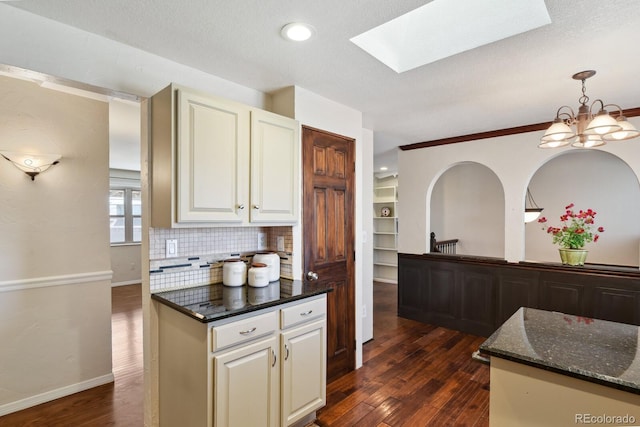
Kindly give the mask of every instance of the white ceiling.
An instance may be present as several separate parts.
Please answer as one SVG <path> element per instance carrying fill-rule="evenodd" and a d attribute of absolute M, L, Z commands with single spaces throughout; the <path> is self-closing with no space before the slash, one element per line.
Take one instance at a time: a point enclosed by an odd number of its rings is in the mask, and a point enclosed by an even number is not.
<path fill-rule="evenodd" d="M 640 51 L 640 0 L 545 0 L 552 24 L 398 74 L 349 41 L 353 37 L 427 3 L 423 0 L 246 0 L 242 1 L 224 0 L 23 0 L 5 3 L 144 50 L 260 91 L 269 92 L 291 85 L 299 86 L 363 112 L 366 127 L 375 131 L 375 167 L 394 160 L 397 145 L 419 142 L 552 120 L 557 108 L 565 103 L 577 108 L 581 84 L 571 79 L 572 73 L 594 68 L 599 73 L 587 82 L 587 94 L 593 99 L 600 98 L 627 108 L 640 106 Z M 281 26 L 292 21 L 304 21 L 314 26 L 318 34 L 311 40 L 300 44 L 284 41 L 280 35 Z"/>

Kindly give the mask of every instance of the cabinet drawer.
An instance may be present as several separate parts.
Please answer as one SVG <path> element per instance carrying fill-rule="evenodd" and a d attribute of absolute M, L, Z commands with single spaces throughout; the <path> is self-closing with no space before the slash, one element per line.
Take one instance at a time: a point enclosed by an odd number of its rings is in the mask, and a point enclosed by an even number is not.
<path fill-rule="evenodd" d="M 302 303 L 297 305 L 285 308 L 281 310 L 281 328 L 285 329 L 295 325 L 317 319 L 326 315 L 326 296 L 312 301 Z"/>
<path fill-rule="evenodd" d="M 216 351 L 220 349 L 250 341 L 256 338 L 271 334 L 278 330 L 278 311 L 274 311 L 212 328 L 212 347 L 211 351 Z"/>

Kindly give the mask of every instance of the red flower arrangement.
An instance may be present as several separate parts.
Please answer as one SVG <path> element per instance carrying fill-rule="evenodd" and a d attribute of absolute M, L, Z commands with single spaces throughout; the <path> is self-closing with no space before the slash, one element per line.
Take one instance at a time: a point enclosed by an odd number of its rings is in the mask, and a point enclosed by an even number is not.
<path fill-rule="evenodd" d="M 595 234 L 592 230 L 595 226 L 595 220 L 596 212 L 591 209 L 576 212 L 572 209 L 575 205 L 572 203 L 565 207 L 565 213 L 559 217 L 563 224 L 561 227 L 545 226 L 541 229 L 552 235 L 553 243 L 557 244 L 566 249 L 581 249 L 589 242 L 597 242 L 599 238 L 599 234 Z M 544 217 L 538 218 L 538 223 L 544 224 L 548 220 Z M 605 231 L 603 227 L 598 227 L 596 232 L 601 233 Z"/>

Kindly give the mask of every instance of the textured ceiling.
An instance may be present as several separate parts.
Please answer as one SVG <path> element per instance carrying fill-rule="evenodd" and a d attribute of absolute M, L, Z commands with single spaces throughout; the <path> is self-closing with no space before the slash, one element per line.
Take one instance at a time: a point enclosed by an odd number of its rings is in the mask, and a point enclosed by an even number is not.
<path fill-rule="evenodd" d="M 363 112 L 366 127 L 375 131 L 376 167 L 393 157 L 395 146 L 405 144 L 553 120 L 557 108 L 565 103 L 577 108 L 581 84 L 571 79 L 571 74 L 586 69 L 595 69 L 599 73 L 587 82 L 587 94 L 593 99 L 600 98 L 627 108 L 640 106 L 640 56 L 637 49 L 640 36 L 640 0 L 546 0 L 552 24 L 399 74 L 380 63 L 348 40 L 354 36 L 427 3 L 423 0 L 314 0 L 188 0 L 21 0 L 8 4 L 156 54 L 257 90 L 268 92 L 292 85 L 297 85 Z M 291 21 L 303 21 L 315 26 L 318 35 L 310 41 L 300 44 L 285 41 L 279 36 L 280 27 Z"/>

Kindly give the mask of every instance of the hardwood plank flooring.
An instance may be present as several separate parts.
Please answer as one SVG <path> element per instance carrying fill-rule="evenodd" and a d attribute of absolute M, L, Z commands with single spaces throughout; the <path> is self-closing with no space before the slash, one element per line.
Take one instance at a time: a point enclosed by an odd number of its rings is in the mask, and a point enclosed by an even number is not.
<path fill-rule="evenodd" d="M 69 427 L 84 426 L 90 427 L 115 426 L 143 426 L 143 376 L 141 285 L 130 285 L 112 288 L 112 324 L 113 370 L 116 382 L 94 388 L 1 417 L 0 426 L 14 427 L 23 426 Z"/>
<path fill-rule="evenodd" d="M 489 367 L 471 359 L 471 355 L 485 339 L 397 317 L 397 285 L 375 282 L 374 287 L 374 339 L 363 346 L 363 367 L 331 382 L 327 387 L 327 405 L 319 411 L 316 423 L 320 426 L 369 426 L 386 427 L 409 426 L 462 426 L 485 427 L 489 425 Z"/>
<path fill-rule="evenodd" d="M 488 367 L 472 360 L 470 355 L 485 339 L 396 317 L 396 285 L 374 283 L 374 339 L 363 347 L 363 367 L 329 383 L 327 389 L 327 406 L 318 412 L 317 426 L 370 426 L 385 427 L 408 426 L 465 426 L 488 427 L 488 398 L 489 371 Z M 142 328 L 140 285 L 132 285 L 112 288 L 113 362 L 115 383 L 98 387 L 15 413 L 0 417 L 0 426 L 45 426 L 49 427 L 86 426 L 110 426 L 137 427 L 143 425 Z"/>

